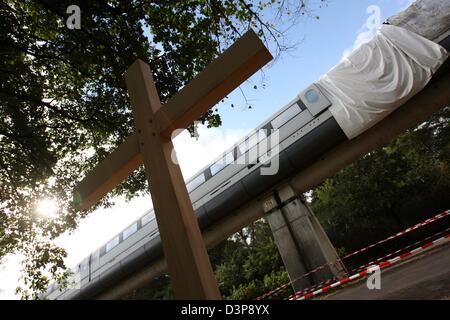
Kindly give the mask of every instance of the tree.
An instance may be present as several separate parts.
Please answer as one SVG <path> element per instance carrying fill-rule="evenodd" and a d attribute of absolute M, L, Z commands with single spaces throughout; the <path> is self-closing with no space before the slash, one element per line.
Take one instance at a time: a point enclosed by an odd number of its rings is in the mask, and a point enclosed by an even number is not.
<path fill-rule="evenodd" d="M 275 244 L 270 227 L 262 218 L 246 228 L 235 236 L 238 240 L 234 245 L 239 247 L 230 251 L 231 254 L 227 255 L 222 264 L 218 265 L 215 274 L 218 281 L 222 293 L 225 299 L 254 299 L 271 290 L 276 288 L 289 281 L 276 245 Z"/>
<path fill-rule="evenodd" d="M 130 103 L 126 91 L 123 75 L 128 66 L 138 57 L 152 66 L 157 87 L 163 103 L 208 64 L 225 48 L 248 28 L 254 28 L 267 44 L 274 45 L 277 54 L 289 48 L 283 39 L 283 29 L 303 15 L 314 16 L 308 1 L 286 1 L 262 0 L 255 3 L 245 0 L 121 1 L 91 1 L 7 0 L 0 3 L 0 107 L 0 260 L 10 253 L 22 253 L 26 258 L 24 281 L 34 293 L 46 287 L 50 276 L 59 277 L 64 269 L 64 251 L 50 244 L 50 240 L 67 231 L 73 230 L 81 219 L 91 211 L 79 212 L 74 208 L 71 192 L 79 180 L 133 131 Z M 146 191 L 144 174 L 142 170 L 136 172 L 97 205 L 108 206 L 116 195 L 123 195 L 130 198 Z M 45 197 L 58 198 L 59 212 L 56 218 L 48 219 L 35 214 L 36 202 Z M 67 6 L 77 4 L 81 10 L 81 29 L 66 28 Z M 199 120 L 211 127 L 220 126 L 220 115 L 212 109 Z"/>

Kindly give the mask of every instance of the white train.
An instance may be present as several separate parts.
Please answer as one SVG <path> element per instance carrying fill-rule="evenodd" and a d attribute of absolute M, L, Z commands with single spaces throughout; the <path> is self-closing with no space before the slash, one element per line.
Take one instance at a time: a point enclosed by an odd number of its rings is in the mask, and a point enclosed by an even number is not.
<path fill-rule="evenodd" d="M 335 96 L 324 81 L 319 81 L 302 91 L 298 97 L 282 108 L 259 126 L 253 133 L 225 152 L 223 156 L 202 169 L 193 177 L 187 181 L 187 188 L 200 225 L 202 229 L 216 222 L 225 215 L 232 212 L 250 200 L 273 187 L 282 180 L 296 173 L 319 159 L 323 154 L 350 137 L 335 118 L 332 107 L 342 104 L 342 97 Z M 140 218 L 78 264 L 75 268 L 73 279 L 76 285 L 61 291 L 53 283 L 43 295 L 50 299 L 92 299 L 104 289 L 116 283 L 163 255 L 157 224 L 152 209 Z M 273 130 L 279 130 L 279 171 L 273 175 L 261 175 L 260 169 L 267 166 L 274 154 L 257 152 L 256 150 L 267 143 Z M 418 1 L 409 9 L 390 19 L 391 23 L 417 33 L 414 22 L 420 20 L 414 10 L 421 10 L 420 14 L 424 14 L 421 5 L 429 5 L 429 1 Z M 421 34 L 438 43 L 448 51 L 450 47 L 448 21 L 446 27 L 436 31 L 435 27 L 427 34 Z M 439 5 L 449 9 L 448 1 L 434 1 Z"/>

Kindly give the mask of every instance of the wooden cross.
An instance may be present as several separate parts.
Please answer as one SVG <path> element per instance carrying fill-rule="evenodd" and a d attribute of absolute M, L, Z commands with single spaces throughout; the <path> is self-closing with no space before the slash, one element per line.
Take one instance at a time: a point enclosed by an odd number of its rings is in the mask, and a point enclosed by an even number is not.
<path fill-rule="evenodd" d="M 220 293 L 212 271 L 207 252 L 180 168 L 172 159 L 173 146 L 171 137 L 176 129 L 186 128 L 205 113 L 234 89 L 273 58 L 254 32 L 250 30 L 184 87 L 162 107 L 149 66 L 141 60 L 135 61 L 126 72 L 125 77 L 133 108 L 134 121 L 137 132 L 129 137 L 91 172 L 76 188 L 75 197 L 80 209 L 88 209 L 122 181 L 143 163 L 151 194 L 164 252 L 175 296 L 179 299 L 220 299 Z"/>

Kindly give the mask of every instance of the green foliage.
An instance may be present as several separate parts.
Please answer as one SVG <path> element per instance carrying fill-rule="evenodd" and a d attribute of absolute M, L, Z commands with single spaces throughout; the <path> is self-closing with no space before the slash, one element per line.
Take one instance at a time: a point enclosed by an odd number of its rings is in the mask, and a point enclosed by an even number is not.
<path fill-rule="evenodd" d="M 233 288 L 233 290 L 230 295 L 231 296 L 226 296 L 225 299 L 234 300 L 248 300 L 259 296 L 265 293 L 261 289 L 261 281 L 253 280 L 248 283 L 244 284 L 239 284 L 238 288 Z"/>
<path fill-rule="evenodd" d="M 303 1 L 259 1 L 257 5 L 245 0 L 116 1 L 28 0 L 6 0 L 0 2 L 0 263 L 9 253 L 22 253 L 25 257 L 25 283 L 33 291 L 43 290 L 48 281 L 42 279 L 47 271 L 54 279 L 64 274 L 64 265 L 60 260 L 65 254 L 63 250 L 49 245 L 43 248 L 38 245 L 75 228 L 87 212 L 76 212 L 72 198 L 72 191 L 81 178 L 118 145 L 134 130 L 131 110 L 123 75 L 129 65 L 138 57 L 150 64 L 162 102 L 166 101 L 251 26 L 270 45 L 274 44 L 278 53 L 287 48 L 281 40 L 284 34 L 263 18 L 266 11 L 275 10 L 279 21 L 295 23 L 295 17 L 310 10 Z M 115 195 L 124 195 L 128 198 L 147 192 L 143 170 L 138 170 L 97 205 L 108 206 Z M 56 219 L 47 219 L 36 215 L 35 204 L 45 197 L 58 198 L 60 211 Z M 66 28 L 67 7 L 75 3 L 81 7 L 81 30 Z M 211 127 L 220 126 L 220 115 L 213 108 L 199 120 Z M 34 271 L 27 265 L 38 256 L 41 263 L 33 264 Z"/>
<path fill-rule="evenodd" d="M 255 291 L 250 288 L 258 288 L 258 290 L 266 290 L 264 283 L 265 276 L 270 274 L 274 271 L 279 271 L 282 267 L 282 262 L 272 236 L 268 224 L 261 220 L 259 220 L 249 227 L 244 229 L 236 236 L 239 241 L 227 240 L 233 242 L 233 250 L 230 250 L 226 260 L 216 268 L 216 276 L 221 291 L 224 296 L 233 298 L 236 294 L 235 290 L 241 293 L 245 290 L 247 298 L 251 297 L 256 298 L 259 291 Z M 246 291 L 247 286 L 250 291 Z"/>
<path fill-rule="evenodd" d="M 256 279 L 244 284 L 240 284 L 234 288 L 230 295 L 225 297 L 226 299 L 233 300 L 251 300 L 256 298 L 272 290 L 277 288 L 286 283 L 290 282 L 287 272 L 283 270 L 274 271 L 264 276 L 263 280 Z M 283 292 L 273 297 L 280 299 L 287 298 L 291 292 L 288 290 L 284 290 Z"/>

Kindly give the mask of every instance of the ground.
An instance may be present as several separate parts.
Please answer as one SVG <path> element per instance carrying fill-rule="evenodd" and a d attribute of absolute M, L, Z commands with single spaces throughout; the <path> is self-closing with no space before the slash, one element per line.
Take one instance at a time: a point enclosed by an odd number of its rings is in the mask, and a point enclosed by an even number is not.
<path fill-rule="evenodd" d="M 426 252 L 418 257 L 414 257 L 402 264 L 383 271 L 381 275 L 381 290 L 368 290 L 365 279 L 329 295 L 325 298 L 331 300 L 350 300 L 354 299 L 363 300 L 393 300 L 397 299 L 414 300 L 437 300 L 439 299 L 450 300 L 450 241 L 441 246 Z"/>

